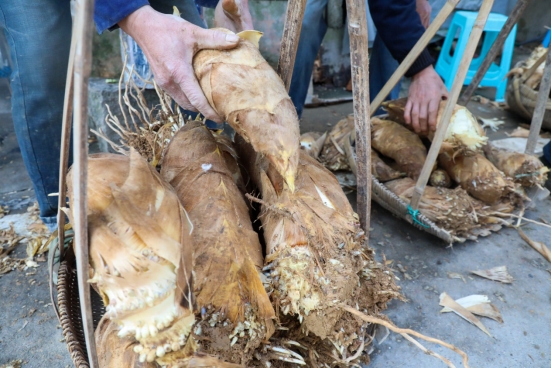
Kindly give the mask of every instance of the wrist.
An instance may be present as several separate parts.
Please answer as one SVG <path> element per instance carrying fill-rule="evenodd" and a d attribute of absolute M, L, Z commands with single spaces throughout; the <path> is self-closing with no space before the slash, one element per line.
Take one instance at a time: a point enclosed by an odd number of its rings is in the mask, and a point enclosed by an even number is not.
<path fill-rule="evenodd" d="M 146 5 L 139 8 L 123 19 L 118 23 L 121 29 L 135 39 L 137 38 L 138 30 L 146 28 L 148 23 L 160 13 L 156 12 L 150 5 Z"/>

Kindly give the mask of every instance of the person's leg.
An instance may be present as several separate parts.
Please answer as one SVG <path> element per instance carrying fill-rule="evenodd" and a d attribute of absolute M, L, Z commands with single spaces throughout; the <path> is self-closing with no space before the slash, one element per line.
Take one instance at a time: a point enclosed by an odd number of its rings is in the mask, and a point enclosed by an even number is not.
<path fill-rule="evenodd" d="M 385 45 L 378 33 L 375 38 L 370 58 L 370 71 L 369 86 L 370 100 L 372 101 L 377 95 L 395 71 L 399 64 L 392 56 L 390 52 Z M 398 99 L 401 86 L 400 80 L 397 84 L 386 98 L 386 100 Z M 380 114 L 385 113 L 385 111 L 380 107 L 375 114 Z"/>
<path fill-rule="evenodd" d="M 65 85 L 71 35 L 71 25 L 70 4 L 68 0 L 0 0 L 0 25 L 4 31 L 9 44 L 13 67 L 10 82 L 12 93 L 12 113 L 16 134 L 26 168 L 31 178 L 40 208 L 40 216 L 50 229 L 55 227 L 58 200 L 56 196 L 48 197 L 48 194 L 58 192 L 59 158 L 60 151 L 61 125 Z"/>
<path fill-rule="evenodd" d="M 319 49 L 327 29 L 327 23 L 323 16 L 328 0 L 307 0 L 300 38 L 289 93 L 292 100 L 296 108 L 299 118 L 301 117 L 309 85 L 313 70 L 313 65 Z"/>

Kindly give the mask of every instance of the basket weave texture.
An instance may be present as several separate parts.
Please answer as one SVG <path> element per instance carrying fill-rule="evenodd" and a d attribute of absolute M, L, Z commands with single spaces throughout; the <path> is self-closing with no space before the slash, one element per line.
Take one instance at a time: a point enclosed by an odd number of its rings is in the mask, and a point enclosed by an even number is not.
<path fill-rule="evenodd" d="M 77 273 L 75 268 L 67 261 L 63 261 L 60 266 L 58 273 L 58 283 L 57 287 L 58 295 L 58 302 L 61 327 L 71 358 L 76 368 L 89 368 L 87 351 L 84 337 L 77 280 Z M 101 318 L 105 312 L 104 306 L 100 296 L 91 288 L 92 309 L 94 329 L 96 328 Z"/>

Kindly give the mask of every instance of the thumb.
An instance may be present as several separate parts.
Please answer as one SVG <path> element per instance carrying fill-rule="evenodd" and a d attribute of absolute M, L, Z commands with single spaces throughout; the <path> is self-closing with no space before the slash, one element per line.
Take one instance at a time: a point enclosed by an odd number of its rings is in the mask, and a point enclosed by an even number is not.
<path fill-rule="evenodd" d="M 231 32 L 227 33 L 222 31 L 202 29 L 196 33 L 197 50 L 206 49 L 230 49 L 235 47 L 238 43 L 240 38 L 235 34 Z"/>

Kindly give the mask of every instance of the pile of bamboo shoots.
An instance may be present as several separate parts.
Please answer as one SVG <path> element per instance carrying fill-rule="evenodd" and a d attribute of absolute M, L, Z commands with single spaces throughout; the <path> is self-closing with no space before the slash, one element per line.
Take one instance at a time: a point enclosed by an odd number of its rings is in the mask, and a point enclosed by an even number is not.
<path fill-rule="evenodd" d="M 376 260 L 358 220 L 334 175 L 300 147 L 298 119 L 282 82 L 251 42 L 243 39 L 235 50 L 205 50 L 198 52 L 194 59 L 195 73 L 211 105 L 237 132 L 234 142 L 209 130 L 199 121 L 184 122 L 178 108 L 162 114 L 147 113 L 150 119 L 137 129 L 121 123 L 115 125 L 123 138 L 115 147 L 119 153 L 93 155 L 89 158 L 87 202 L 91 274 L 89 282 L 102 297 L 107 310 L 95 333 L 101 367 L 268 367 L 309 365 L 313 367 L 350 367 L 369 362 L 369 349 L 375 334 L 373 325 L 345 310 L 349 307 L 376 318 L 392 298 L 401 298 L 392 272 Z M 69 218 L 73 207 L 72 174 L 68 175 Z M 134 146 L 136 141 L 149 142 L 146 149 Z M 255 232 L 254 223 L 261 225 L 262 233 Z M 164 129 L 147 129 L 154 124 Z"/>
<path fill-rule="evenodd" d="M 510 152 L 494 147 L 474 116 L 464 107 L 456 105 L 437 161 L 421 201 L 420 212 L 459 241 L 489 235 L 491 231 L 498 231 L 502 225 L 508 224 L 512 212 L 527 200 L 523 190 L 533 186 L 542 186 L 547 178 L 548 169 L 536 157 L 522 153 Z M 414 133 L 404 119 L 405 98 L 384 103 L 389 113 L 387 118 L 376 118 L 371 119 L 372 143 L 371 163 L 372 175 L 406 203 L 410 203 L 415 185 L 426 159 L 429 145 L 433 138 L 433 131 L 427 135 Z M 343 119 L 328 134 L 319 158 L 330 170 L 354 170 L 354 127 Z M 445 105 L 444 101 L 440 108 L 438 120 Z"/>

